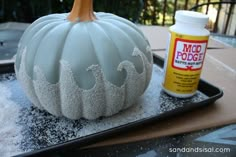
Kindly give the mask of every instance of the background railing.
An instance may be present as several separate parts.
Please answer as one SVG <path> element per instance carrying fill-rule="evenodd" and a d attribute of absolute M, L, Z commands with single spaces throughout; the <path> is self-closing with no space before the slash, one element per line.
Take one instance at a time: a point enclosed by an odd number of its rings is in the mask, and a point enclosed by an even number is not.
<path fill-rule="evenodd" d="M 212 21 L 209 22 L 211 22 L 212 32 L 216 32 L 223 34 L 227 34 L 236 36 L 236 2 L 235 0 L 231 1 L 224 1 L 220 0 L 219 2 L 210 2 L 199 4 L 191 8 L 190 10 L 194 10 L 195 12 L 198 8 L 205 7 L 206 7 L 205 12 L 206 15 L 207 13 L 210 17 Z M 216 9 L 217 7 L 217 11 Z"/>
<path fill-rule="evenodd" d="M 118 15 L 128 19 L 136 23 L 147 25 L 155 25 L 170 26 L 175 22 L 174 17 L 175 11 L 180 9 L 185 10 L 194 10 L 208 14 L 210 18 L 210 21 L 208 25 L 209 30 L 215 33 L 218 33 L 230 35 L 236 35 L 236 8 L 235 6 L 236 0 L 94 0 L 94 7 L 95 11 L 111 12 Z M 0 22 L 12 21 L 25 22 L 32 22 L 41 16 L 53 13 L 69 12 L 73 2 L 73 0 L 0 0 Z"/>

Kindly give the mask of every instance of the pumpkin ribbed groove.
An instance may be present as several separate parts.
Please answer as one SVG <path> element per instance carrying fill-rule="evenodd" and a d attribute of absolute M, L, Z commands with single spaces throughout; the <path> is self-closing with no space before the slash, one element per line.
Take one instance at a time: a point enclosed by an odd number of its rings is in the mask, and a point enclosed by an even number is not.
<path fill-rule="evenodd" d="M 27 67 L 26 66 L 27 72 L 32 79 L 34 79 L 33 76 L 33 71 L 32 66 L 35 64 L 33 64 L 35 60 L 36 59 L 34 59 L 36 55 L 38 51 L 38 47 L 39 47 L 41 42 L 43 41 L 43 37 L 47 34 L 48 31 L 50 31 L 50 29 L 54 27 L 54 23 L 51 23 L 51 27 L 50 28 L 47 24 L 48 27 L 43 29 L 32 30 L 28 33 L 34 34 L 31 36 L 26 36 L 26 41 L 27 39 L 29 40 L 25 42 L 27 43 L 22 43 L 24 46 L 24 44 L 28 44 L 30 45 L 26 48 L 29 50 L 34 49 L 36 50 L 31 53 L 32 54 L 27 55 L 26 60 L 26 62 L 30 62 L 29 63 Z M 33 59 L 31 59 L 32 57 Z M 45 32 L 42 32 L 43 31 Z"/>
<path fill-rule="evenodd" d="M 96 119 L 97 118 L 103 115 L 106 111 L 105 112 L 106 108 L 105 110 L 106 106 L 107 98 L 105 92 L 106 94 L 106 90 L 103 90 L 106 88 L 101 88 L 103 89 L 99 92 L 103 93 L 105 93 L 100 96 L 100 100 L 101 98 L 100 102 L 102 100 L 104 101 L 99 103 L 100 104 L 104 104 L 104 106 L 103 106 L 99 115 L 96 115 Z M 102 64 L 100 59 L 98 55 L 96 55 L 100 53 L 96 51 L 96 48 L 94 44 L 93 37 L 94 34 L 91 34 L 90 30 L 89 32 L 87 27 L 88 36 L 89 35 L 91 40 L 92 46 L 93 51 L 97 59 L 98 63 L 98 66 L 99 64 L 102 68 Z M 104 76 L 101 77 L 99 81 L 98 77 L 95 76 L 93 72 L 93 75 L 95 79 L 95 84 L 94 86 L 98 85 L 97 84 L 97 82 L 101 82 L 100 86 L 101 86 L 105 87 L 104 80 Z M 99 28 L 99 26 L 95 24 L 94 25 Z M 88 115 L 84 115 L 87 116 L 88 118 Z"/>
<path fill-rule="evenodd" d="M 58 69 L 59 61 L 56 59 L 59 58 L 58 53 L 59 53 L 58 50 L 61 51 L 63 50 L 59 50 L 60 48 L 61 47 L 50 48 L 54 50 L 54 52 L 50 51 L 50 49 L 47 49 L 45 44 L 52 44 L 48 42 L 47 43 L 47 39 L 50 39 L 53 34 L 53 32 L 63 25 L 64 24 L 60 24 L 54 23 L 55 24 L 51 25 L 51 28 L 48 28 L 46 32 L 42 35 L 43 37 L 38 44 L 38 45 L 36 48 L 36 52 L 33 57 L 33 64 L 31 65 L 41 65 L 42 70 L 47 68 L 44 66 L 52 64 L 48 70 L 53 69 L 55 69 L 56 74 L 57 73 L 58 73 Z M 58 78 L 57 80 L 55 80 L 47 75 L 47 74 L 51 73 L 49 72 L 51 71 L 47 72 L 45 76 L 49 81 L 50 83 L 54 83 L 53 84 L 58 82 Z M 33 68 L 31 68 L 30 74 L 31 72 L 33 76 L 33 79 L 35 79 L 35 75 L 33 71 L 32 72 Z M 57 45 L 61 46 L 60 45 L 59 41 L 56 41 Z M 63 44 L 63 39 L 61 39 L 61 44 Z M 42 61 L 43 58 L 45 58 L 43 62 Z M 47 56 L 47 58 L 44 57 Z M 52 58 L 51 59 L 51 60 L 48 59 Z M 54 70 L 50 70 L 53 71 L 55 71 Z M 58 74 L 55 75 L 59 76 L 58 75 Z M 54 57 L 49 57 L 52 56 Z M 54 77 L 56 76 L 51 76 Z M 46 68 L 43 68 L 44 67 Z"/>
<path fill-rule="evenodd" d="M 149 44 L 148 41 L 142 42 L 138 42 L 137 44 L 136 40 L 142 40 L 143 40 L 144 36 L 139 30 L 140 33 L 136 33 L 135 30 L 138 28 L 134 29 L 133 30 L 133 25 L 130 26 L 132 27 L 127 27 L 128 24 L 127 23 L 123 23 L 120 21 L 118 21 L 113 19 L 109 19 L 105 21 L 107 21 L 107 23 L 115 23 L 116 25 L 116 27 L 121 28 L 119 29 L 123 28 L 122 30 L 127 34 L 130 36 L 134 36 L 132 35 L 135 34 L 139 37 L 134 41 L 135 43 L 139 48 L 145 46 L 143 45 Z M 149 61 L 151 62 L 151 60 L 152 59 L 149 59 L 153 57 L 148 53 L 145 53 L 146 57 L 147 56 Z M 148 54 L 150 55 L 147 55 Z"/>
<path fill-rule="evenodd" d="M 29 59 L 25 58 L 25 63 L 26 61 L 28 65 L 34 65 L 36 57 L 36 55 L 38 51 L 38 47 L 39 47 L 41 42 L 42 42 L 44 38 L 40 38 L 38 42 L 37 40 L 36 50 L 35 49 L 34 53 L 31 54 L 33 58 L 34 59 Z M 40 100 L 42 100 L 38 97 L 38 93 L 37 95 L 35 87 L 34 83 L 33 83 L 30 85 L 34 92 L 33 95 L 35 95 L 35 98 L 33 99 L 37 99 L 34 101 L 39 101 L 40 103 L 41 104 L 37 106 L 40 106 L 45 109 L 46 109 L 44 105 L 43 104 Z M 24 68 L 26 68 L 26 73 L 30 76 L 31 76 L 32 81 L 35 77 L 34 70 L 34 66 L 28 66 L 28 68 L 32 68 L 29 70 L 27 70 L 27 67 Z M 43 35 L 47 34 L 48 31 L 50 31 L 50 29 L 48 29 L 42 34 L 40 33 L 41 36 L 45 36 Z M 34 34 L 33 37 L 37 35 L 40 34 L 37 32 L 39 32 L 43 29 L 39 29 L 39 31 L 38 29 L 35 35 L 34 32 L 32 33 Z M 31 46 L 32 44 L 30 43 L 35 41 L 33 40 L 36 38 L 31 38 L 33 39 L 30 41 L 29 42 Z M 52 28 L 54 25 L 51 26 L 51 27 Z M 29 60 L 31 61 L 29 64 Z M 30 58 L 30 55 L 29 56 Z"/>
<path fill-rule="evenodd" d="M 125 19 L 123 19 L 115 15 L 114 17 L 110 18 L 104 18 L 104 21 L 108 21 L 108 22 L 112 23 L 112 21 L 121 22 L 119 23 L 125 24 L 129 26 L 130 26 L 130 28 L 134 29 L 137 33 L 144 37 L 144 34 L 138 29 L 136 25 Z"/>
<path fill-rule="evenodd" d="M 22 36 L 21 41 L 23 42 L 19 43 L 19 45 L 18 49 L 22 49 L 22 46 L 20 45 L 24 45 L 30 42 L 32 42 L 34 36 L 38 35 L 38 32 L 43 28 L 41 27 L 46 27 L 47 25 L 49 23 L 46 23 L 46 25 L 44 24 L 39 23 L 42 25 L 42 26 L 38 28 L 38 23 L 33 25 L 36 27 L 31 26 L 31 25 L 27 28 L 25 32 Z M 23 51 L 19 51 L 19 54 L 15 57 L 17 57 L 16 60 L 16 67 L 19 71 L 18 67 L 19 69 L 19 62 L 17 61 L 21 60 L 22 53 L 21 55 L 21 52 Z"/>
<path fill-rule="evenodd" d="M 63 52 L 65 45 L 65 41 L 67 40 L 68 36 L 69 32 L 70 34 L 71 28 L 75 25 L 72 25 L 66 32 L 66 34 L 63 42 L 62 43 L 62 47 L 58 49 L 60 52 L 60 54 L 57 60 L 58 60 L 57 64 L 59 64 L 56 66 L 60 67 L 56 70 L 58 70 L 58 76 L 59 80 L 58 80 L 60 83 L 61 72 L 60 74 L 61 68 L 60 60 L 63 53 Z M 61 86 L 59 86 L 58 88 L 59 96 L 60 94 L 59 100 L 59 104 L 61 104 L 60 107 L 61 114 L 64 115 L 69 118 L 67 114 L 63 114 L 63 109 L 62 105 L 65 105 L 65 102 L 62 102 L 66 100 L 63 100 L 62 91 L 63 90 Z"/>
<path fill-rule="evenodd" d="M 143 69 L 139 69 L 139 66 L 136 65 L 140 65 L 140 62 L 142 65 L 140 58 L 135 58 L 137 57 L 132 56 L 133 49 L 131 49 L 129 55 L 127 55 L 125 56 L 127 57 L 122 59 L 126 59 L 134 63 L 132 64 L 135 64 L 135 67 L 138 73 L 142 73 Z M 136 44 L 135 43 L 131 37 L 127 35 L 127 33 L 122 29 L 115 25 L 112 26 L 116 28 L 117 31 L 118 29 L 120 33 L 124 35 L 123 36 L 127 39 L 124 40 L 128 42 L 126 43 L 129 43 L 133 45 L 130 47 L 135 47 Z M 131 57 L 133 60 L 130 60 Z M 120 52 L 121 54 L 123 53 L 121 52 Z"/>
<path fill-rule="evenodd" d="M 107 80 L 120 87 L 123 83 L 125 79 L 124 74 L 119 72 L 118 74 L 117 69 L 117 68 L 119 64 L 122 60 L 120 56 L 120 52 L 121 53 L 113 43 L 113 42 L 106 32 L 104 30 L 100 25 L 101 24 L 96 24 L 101 36 L 103 36 L 103 38 L 102 38 L 106 44 L 108 45 L 104 47 L 103 55 L 99 55 L 98 59 L 100 59 L 101 65 L 104 70 L 104 73 Z M 112 80 L 117 80 L 119 81 L 114 81 Z M 95 43 L 95 41 L 92 42 Z M 98 43 L 97 44 L 98 46 Z M 101 50 L 100 51 L 101 53 Z"/>
<path fill-rule="evenodd" d="M 104 28 L 97 24 L 97 25 L 102 31 L 105 35 L 111 42 L 107 44 L 110 44 L 108 45 L 112 44 L 112 45 L 115 49 L 114 48 L 114 52 L 109 52 L 112 53 L 116 53 L 120 61 L 124 60 L 121 57 L 120 52 L 119 54 L 119 49 L 115 43 L 112 38 L 110 38 L 108 33 L 104 30 Z M 106 92 L 109 92 L 109 89 L 106 89 L 106 85 L 104 83 L 104 88 L 105 86 L 103 93 L 104 91 L 105 99 L 105 105 L 103 114 L 101 114 L 101 116 L 104 115 L 108 115 L 110 111 L 108 111 L 109 107 L 109 105 L 114 105 L 110 103 L 112 102 L 107 101 L 109 100 L 107 96 L 109 94 Z M 122 104 L 125 102 L 121 101 L 124 99 L 121 98 L 120 100 Z M 119 74 L 123 72 L 122 71 L 121 71 L 120 70 L 118 75 L 121 75 Z M 124 82 L 125 80 L 126 79 L 126 75 L 124 78 L 124 81 L 121 82 Z M 124 106 L 120 107 L 123 108 L 123 107 Z M 118 72 L 117 68 L 116 69 Z M 122 85 L 117 85 L 120 86 Z M 118 67 L 117 65 L 116 67 Z"/>
<path fill-rule="evenodd" d="M 102 65 L 100 63 L 100 59 L 99 61 L 96 51 L 96 49 L 92 40 L 92 34 L 91 36 L 90 32 L 86 26 L 86 31 L 87 33 L 90 38 L 89 39 L 91 43 L 91 47 L 90 52 L 91 52 L 95 55 L 94 56 L 96 59 L 98 65 Z M 95 83 L 94 84 L 92 88 L 94 88 L 94 87 L 96 84 L 96 78 L 94 78 Z M 89 67 L 85 70 L 88 71 L 90 71 L 88 69 Z"/>
<path fill-rule="evenodd" d="M 116 53 L 119 59 L 119 61 L 121 61 L 125 59 L 125 58 L 122 57 L 121 54 L 119 47 L 117 46 L 113 39 L 113 38 L 110 37 L 109 36 L 108 32 L 105 32 L 109 30 L 105 30 L 102 26 L 98 26 L 100 27 L 100 30 L 101 28 L 104 34 L 105 34 L 107 38 L 110 38 L 109 39 L 114 47 L 115 48 L 114 51 L 116 52 L 110 52 L 112 53 Z M 123 77 L 122 83 L 123 81 L 124 83 L 124 81 L 126 77 L 127 76 Z M 105 21 L 104 24 L 106 24 Z M 122 71 L 119 72 L 122 73 Z M 102 23 L 101 21 L 100 24 Z M 126 76 L 126 73 L 125 74 Z"/>

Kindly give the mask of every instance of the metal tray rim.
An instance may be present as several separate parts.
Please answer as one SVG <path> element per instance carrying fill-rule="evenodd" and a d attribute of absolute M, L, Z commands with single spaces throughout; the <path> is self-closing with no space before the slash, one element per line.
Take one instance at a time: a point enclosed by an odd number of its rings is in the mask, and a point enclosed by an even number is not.
<path fill-rule="evenodd" d="M 208 96 L 209 96 L 209 98 L 205 100 L 195 103 L 188 104 L 184 104 L 184 107 L 178 108 L 174 110 L 166 112 L 157 116 L 153 116 L 122 125 L 109 129 L 93 134 L 92 134 L 79 138 L 69 141 L 40 149 L 25 153 L 17 155 L 17 157 L 39 156 L 43 156 L 48 155 L 52 153 L 59 153 L 63 151 L 64 150 L 81 147 L 106 138 L 110 137 L 116 133 L 120 132 L 118 133 L 124 132 L 142 125 L 145 124 L 149 124 L 165 118 L 171 117 L 179 114 L 185 112 L 204 106 L 211 104 L 213 104 L 215 101 L 223 96 L 223 90 L 217 87 L 202 79 L 200 79 L 199 86 L 199 90 Z M 9 63 L 7 64 L 0 64 L 0 74 L 7 73 L 13 73 L 14 71 L 14 63 Z M 154 64 L 156 64 L 161 67 L 163 67 L 163 62 L 164 64 L 163 58 L 154 54 L 153 55 Z M 208 93 L 210 91 L 204 91 L 205 87 L 203 89 L 203 86 L 208 86 L 213 91 L 213 95 Z"/>

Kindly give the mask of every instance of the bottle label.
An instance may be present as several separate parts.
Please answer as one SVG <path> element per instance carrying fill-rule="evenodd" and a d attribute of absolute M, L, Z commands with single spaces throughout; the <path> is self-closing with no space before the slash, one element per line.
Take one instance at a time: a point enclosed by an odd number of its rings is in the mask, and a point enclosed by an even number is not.
<path fill-rule="evenodd" d="M 194 36 L 179 34 L 175 32 L 170 32 L 171 36 L 169 47 L 167 50 L 168 56 L 165 60 L 165 74 L 163 84 L 164 89 L 165 89 L 173 93 L 184 95 L 185 94 L 189 94 L 194 93 L 197 89 L 203 63 L 207 46 L 208 40 L 208 36 Z"/>

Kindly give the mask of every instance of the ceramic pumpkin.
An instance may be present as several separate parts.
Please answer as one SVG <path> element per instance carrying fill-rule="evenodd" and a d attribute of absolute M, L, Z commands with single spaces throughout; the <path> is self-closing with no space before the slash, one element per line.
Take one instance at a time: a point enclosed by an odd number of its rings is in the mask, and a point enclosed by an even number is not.
<path fill-rule="evenodd" d="M 112 14 L 106 13 L 93 13 L 92 0 L 75 0 L 72 10 L 69 14 L 54 14 L 42 17 L 31 24 L 24 33 L 20 41 L 16 58 L 15 65 L 16 76 L 30 101 L 39 108 L 44 109 L 50 113 L 57 116 L 64 116 L 73 119 L 78 119 L 82 117 L 89 119 L 95 119 L 102 116 L 109 116 L 129 107 L 134 104 L 138 97 L 142 95 L 149 83 L 152 71 L 152 56 L 150 47 L 148 42 L 141 31 L 134 24 L 127 20 Z"/>

